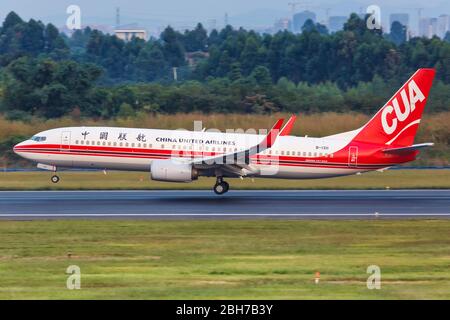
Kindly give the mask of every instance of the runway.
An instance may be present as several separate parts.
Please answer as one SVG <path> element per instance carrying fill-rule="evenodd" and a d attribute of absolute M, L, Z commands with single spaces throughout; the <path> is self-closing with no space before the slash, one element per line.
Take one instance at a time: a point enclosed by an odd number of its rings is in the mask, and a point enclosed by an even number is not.
<path fill-rule="evenodd" d="M 0 219 L 5 220 L 70 219 L 261 219 L 265 218 L 278 219 L 374 219 L 437 218 L 450 219 L 450 190 L 426 190 L 330 191 L 317 190 L 305 191 L 266 191 L 231 191 L 223 196 L 217 196 L 211 191 L 60 191 L 0 192 Z"/>

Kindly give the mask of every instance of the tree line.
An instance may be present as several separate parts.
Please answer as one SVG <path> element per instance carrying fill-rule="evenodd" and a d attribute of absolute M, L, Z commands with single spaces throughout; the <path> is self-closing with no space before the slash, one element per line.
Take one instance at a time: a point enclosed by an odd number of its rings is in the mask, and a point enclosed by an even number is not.
<path fill-rule="evenodd" d="M 192 30 L 179 32 L 168 26 L 159 38 L 146 41 L 134 38 L 128 42 L 89 28 L 76 31 L 70 38 L 60 33 L 53 25 L 34 20 L 24 21 L 12 11 L 7 16 L 0 29 L 0 110 L 12 119 L 22 119 L 34 115 L 50 118 L 71 114 L 103 118 L 136 116 L 141 112 L 217 112 L 268 113 L 280 111 L 296 112 L 347 111 L 373 112 L 419 67 L 434 67 L 438 72 L 430 103 L 430 111 L 449 110 L 450 99 L 450 38 L 416 38 L 406 41 L 403 27 L 397 23 L 393 26 L 391 34 L 367 29 L 365 21 L 355 14 L 350 16 L 342 31 L 329 34 L 325 26 L 307 21 L 299 35 L 284 30 L 273 35 L 229 27 L 208 33 L 200 23 Z M 178 67 L 179 81 L 173 81 L 171 70 Z"/>

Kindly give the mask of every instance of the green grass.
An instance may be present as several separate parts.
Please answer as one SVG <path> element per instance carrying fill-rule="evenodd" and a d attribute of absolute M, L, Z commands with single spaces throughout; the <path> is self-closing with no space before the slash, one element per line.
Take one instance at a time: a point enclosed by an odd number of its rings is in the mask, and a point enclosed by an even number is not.
<path fill-rule="evenodd" d="M 108 172 L 106 176 L 101 172 L 60 172 L 61 181 L 57 185 L 50 182 L 51 172 L 0 172 L 0 190 L 79 190 L 102 189 L 211 189 L 215 180 L 211 178 L 201 178 L 197 181 L 190 183 L 167 183 L 150 181 L 149 173 L 137 172 Z M 373 172 L 344 177 L 313 180 L 289 180 L 267 179 L 251 179 L 247 178 L 243 180 L 237 179 L 228 179 L 232 189 L 384 189 L 388 187 L 392 189 L 425 188 L 435 188 L 446 189 L 450 188 L 450 170 L 389 170 L 384 172 Z"/>
<path fill-rule="evenodd" d="M 399 221 L 395 220 L 349 221 L 257 221 L 66 221 L 0 222 L 0 299 L 7 299 L 85 299 L 89 298 L 106 299 L 314 299 L 450 299 L 450 220 L 419 220 Z M 382 275 L 382 290 L 368 290 L 366 286 L 366 269 L 371 264 L 379 265 Z M 82 271 L 81 290 L 66 290 L 66 268 L 70 265 L 78 265 Z M 315 271 L 322 272 L 319 286 L 312 283 Z"/>

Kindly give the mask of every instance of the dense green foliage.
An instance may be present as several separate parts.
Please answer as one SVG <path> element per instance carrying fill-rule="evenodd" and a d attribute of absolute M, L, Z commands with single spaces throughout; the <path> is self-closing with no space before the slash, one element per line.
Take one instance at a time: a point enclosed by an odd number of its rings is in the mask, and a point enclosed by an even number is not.
<path fill-rule="evenodd" d="M 434 67 L 437 71 L 437 80 L 433 89 L 430 110 L 435 111 L 448 110 L 450 103 L 450 42 L 439 39 L 414 38 L 407 42 L 404 27 L 396 22 L 390 34 L 384 34 L 379 30 L 367 30 L 364 20 L 355 15 L 351 15 L 343 30 L 330 35 L 324 26 L 307 21 L 300 35 L 285 31 L 272 35 L 228 27 L 207 33 L 200 23 L 194 30 L 179 32 L 168 26 L 159 39 L 122 41 L 116 37 L 88 28 L 76 31 L 70 38 L 60 34 L 54 26 L 32 20 L 25 22 L 12 11 L 6 18 L 0 30 L 0 108 L 10 118 L 15 119 L 35 115 L 51 118 L 70 113 L 93 117 L 128 117 L 144 112 L 244 112 L 267 113 L 276 111 L 303 112 L 356 110 L 369 113 L 379 108 L 398 86 L 419 67 Z M 173 81 L 173 67 L 178 68 L 178 82 Z"/>
<path fill-rule="evenodd" d="M 73 61 L 65 61 L 58 63 L 52 60 L 46 59 L 36 59 L 25 57 L 21 57 L 11 63 L 8 67 L 8 79 L 5 86 L 3 103 L 8 107 L 14 110 L 16 114 L 21 111 L 27 113 L 40 113 L 45 117 L 59 117 L 63 115 L 74 107 L 74 101 L 76 101 L 77 105 L 84 110 L 88 110 L 95 102 L 97 92 L 92 91 L 93 83 L 101 73 L 100 69 L 94 65 L 77 64 Z M 20 100 L 20 104 L 16 103 Z"/>

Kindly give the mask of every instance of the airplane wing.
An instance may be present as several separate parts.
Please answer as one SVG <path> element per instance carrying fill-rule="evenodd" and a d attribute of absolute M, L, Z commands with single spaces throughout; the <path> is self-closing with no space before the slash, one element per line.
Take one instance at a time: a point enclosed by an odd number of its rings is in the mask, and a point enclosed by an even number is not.
<path fill-rule="evenodd" d="M 409 152 L 417 150 L 422 148 L 434 146 L 434 143 L 423 143 L 421 144 L 417 144 L 406 147 L 394 148 L 383 149 L 382 151 L 385 153 L 393 154 L 397 154 Z"/>
<path fill-rule="evenodd" d="M 272 147 L 280 133 L 280 130 L 285 119 L 279 119 L 266 136 L 260 143 L 245 150 L 238 151 L 233 153 L 211 156 L 192 160 L 191 162 L 195 167 L 204 169 L 207 168 L 215 168 L 234 174 L 241 176 L 253 173 L 256 171 L 250 165 L 250 157 Z"/>
<path fill-rule="evenodd" d="M 292 115 L 289 119 L 285 125 L 281 130 L 279 135 L 282 136 L 286 136 L 290 135 L 292 129 L 297 117 L 294 115 Z"/>

